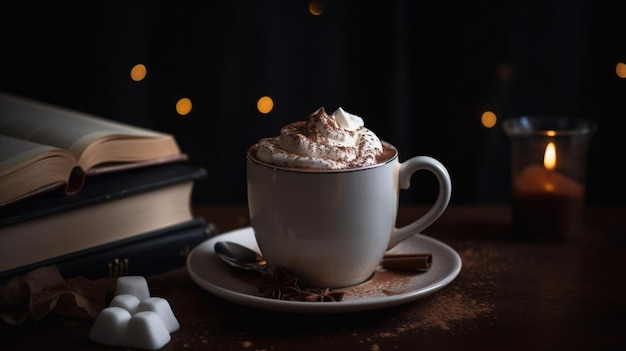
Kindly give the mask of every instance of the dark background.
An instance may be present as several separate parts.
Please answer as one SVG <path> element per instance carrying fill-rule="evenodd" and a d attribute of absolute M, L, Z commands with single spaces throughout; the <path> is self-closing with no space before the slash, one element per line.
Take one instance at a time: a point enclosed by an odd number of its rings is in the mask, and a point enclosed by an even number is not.
<path fill-rule="evenodd" d="M 331 113 L 339 106 L 362 117 L 370 129 L 399 148 L 401 161 L 413 155 L 431 155 L 445 164 L 453 180 L 453 203 L 489 203 L 510 201 L 509 143 L 500 126 L 503 119 L 522 114 L 561 114 L 592 119 L 600 126 L 591 143 L 586 199 L 592 204 L 623 204 L 626 194 L 620 170 L 624 148 L 620 143 L 626 109 L 626 80 L 616 76 L 615 64 L 626 61 L 626 44 L 622 22 L 626 3 L 594 1 L 407 1 L 318 1 L 325 9 L 320 17 L 308 12 L 309 1 L 237 1 L 27 1 L 3 3 L 0 13 L 0 89 L 17 94 L 174 134 L 193 163 L 207 168 L 209 178 L 197 184 L 194 201 L 201 203 L 245 203 L 245 149 L 262 137 L 277 135 L 281 126 L 304 118 L 322 105 Z M 403 201 L 431 202 L 437 189 L 429 174 L 417 174 L 412 182 L 420 188 L 403 192 Z M 265 94 L 272 97 L 276 106 L 267 116 L 257 112 L 256 101 Z M 182 96 L 193 100 L 193 112 L 185 116 L 176 115 L 174 104 Z M 147 79 L 136 83 L 129 78 L 130 69 L 139 62 L 148 67 Z M 479 121 L 482 111 L 493 110 L 499 118 L 495 128 L 484 128 Z"/>

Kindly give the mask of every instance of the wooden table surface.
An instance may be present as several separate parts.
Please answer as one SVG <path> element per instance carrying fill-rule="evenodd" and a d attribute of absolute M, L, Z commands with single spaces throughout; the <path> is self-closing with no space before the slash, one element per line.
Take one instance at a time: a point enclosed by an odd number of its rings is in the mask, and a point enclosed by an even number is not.
<path fill-rule="evenodd" d="M 306 315 L 270 312 L 225 301 L 203 290 L 190 279 L 184 267 L 147 278 L 152 295 L 168 299 L 181 325 L 163 350 L 429 350 L 487 349 L 492 350 L 603 350 L 622 349 L 626 343 L 626 207 L 591 207 L 587 209 L 585 229 L 580 237 L 557 243 L 536 243 L 516 241 L 509 238 L 510 208 L 504 205 L 488 206 L 452 205 L 440 219 L 423 233 L 442 240 L 456 250 L 462 258 L 463 266 L 457 278 L 442 290 L 419 300 L 398 306 L 372 311 L 330 315 Z M 0 330 L 0 350 L 22 349 L 103 350 L 118 349 L 89 342 L 88 333 L 93 321 L 50 316 L 35 325 Z M 195 213 L 216 224 L 221 233 L 250 225 L 245 206 L 196 206 Z M 403 206 L 398 221 L 401 225 L 426 209 L 421 206 Z"/>

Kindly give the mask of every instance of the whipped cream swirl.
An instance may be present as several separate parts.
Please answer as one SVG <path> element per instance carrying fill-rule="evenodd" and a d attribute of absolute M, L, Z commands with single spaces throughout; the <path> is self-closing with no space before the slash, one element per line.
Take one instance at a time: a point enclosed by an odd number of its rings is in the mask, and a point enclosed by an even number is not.
<path fill-rule="evenodd" d="M 329 116 L 323 106 L 309 116 L 307 120 L 294 122 L 282 128 L 279 136 L 262 139 L 258 142 L 256 156 L 259 160 L 273 165 L 309 169 L 342 169 L 355 168 L 377 164 L 379 162 L 377 157 L 383 153 L 383 148 L 380 140 L 373 132 L 364 127 L 363 119 L 339 108 Z"/>

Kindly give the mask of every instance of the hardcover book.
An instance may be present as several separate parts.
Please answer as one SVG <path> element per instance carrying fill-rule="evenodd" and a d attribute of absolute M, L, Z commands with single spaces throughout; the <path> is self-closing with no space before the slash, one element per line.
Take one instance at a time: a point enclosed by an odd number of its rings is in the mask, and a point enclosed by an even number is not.
<path fill-rule="evenodd" d="M 90 279 L 94 279 L 132 275 L 140 275 L 145 276 L 184 266 L 186 262 L 186 258 L 191 249 L 217 233 L 214 226 L 201 217 L 196 217 L 194 219 L 129 238 L 120 240 L 107 244 L 90 248 L 77 252 L 5 272 L 0 276 L 0 280 L 6 280 L 12 276 L 25 274 L 34 269 L 50 265 L 55 265 L 64 278 L 68 279 L 77 276 L 83 276 Z"/>
<path fill-rule="evenodd" d="M 61 188 L 68 194 L 73 194 L 81 190 L 85 182 L 85 176 L 187 159 L 187 155 L 181 152 L 176 140 L 172 135 L 121 123 L 84 113 L 6 93 L 0 91 L 0 174 L 0 206 L 55 188 Z"/>
<path fill-rule="evenodd" d="M 2 207 L 0 214 L 0 276 L 8 271 L 121 240 L 131 238 L 194 219 L 191 208 L 191 198 L 194 182 L 206 177 L 206 171 L 202 168 L 183 163 L 168 163 L 149 167 L 127 170 L 94 176 L 82 191 L 72 196 L 67 196 L 61 192 L 49 192 Z"/>

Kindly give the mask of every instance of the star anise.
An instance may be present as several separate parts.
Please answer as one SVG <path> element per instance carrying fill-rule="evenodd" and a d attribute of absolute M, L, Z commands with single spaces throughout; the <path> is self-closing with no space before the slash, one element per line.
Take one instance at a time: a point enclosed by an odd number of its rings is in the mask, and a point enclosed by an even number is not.
<path fill-rule="evenodd" d="M 271 282 L 268 284 L 262 284 L 259 288 L 261 292 L 261 296 L 281 300 L 291 300 L 293 297 L 299 295 L 301 291 L 298 285 L 298 278 L 287 273 L 281 267 L 277 267 L 273 272 Z"/>
<path fill-rule="evenodd" d="M 337 302 L 342 300 L 345 292 L 334 291 L 328 288 L 323 289 L 321 288 L 310 288 L 302 291 L 301 295 L 304 297 L 304 301 L 311 302 Z"/>

